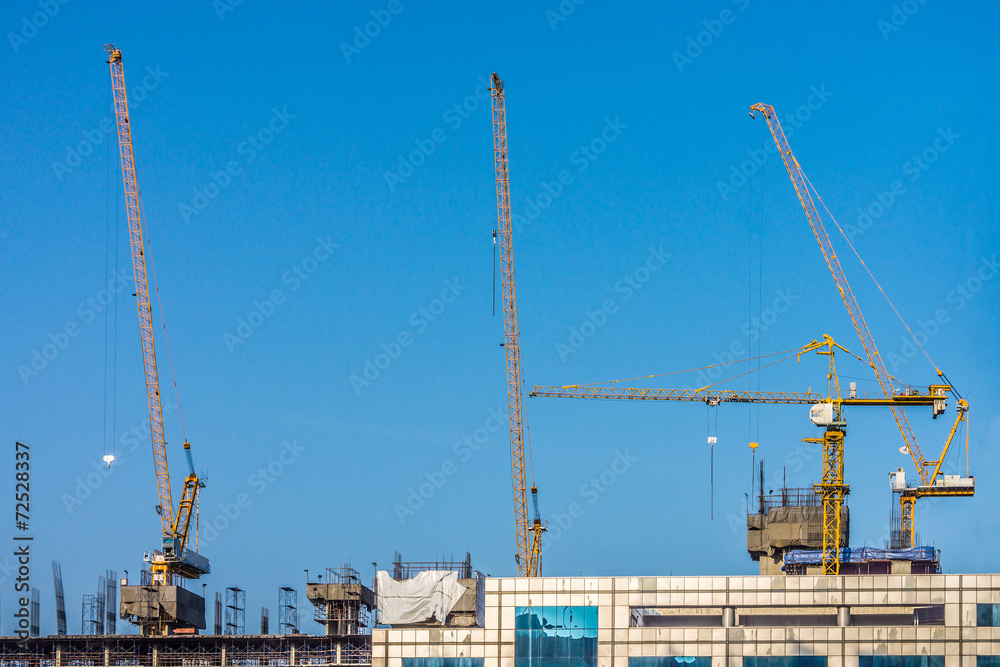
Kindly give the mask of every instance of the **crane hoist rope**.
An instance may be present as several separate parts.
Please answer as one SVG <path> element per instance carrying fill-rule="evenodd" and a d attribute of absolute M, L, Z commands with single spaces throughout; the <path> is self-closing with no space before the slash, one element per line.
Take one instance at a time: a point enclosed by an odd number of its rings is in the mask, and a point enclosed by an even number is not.
<path fill-rule="evenodd" d="M 836 219 L 817 190 L 803 170 L 803 176 L 807 184 L 821 204 L 852 251 L 871 279 L 892 309 L 917 346 L 923 353 L 938 375 L 943 375 L 927 351 L 921 343 L 872 272 Z"/>

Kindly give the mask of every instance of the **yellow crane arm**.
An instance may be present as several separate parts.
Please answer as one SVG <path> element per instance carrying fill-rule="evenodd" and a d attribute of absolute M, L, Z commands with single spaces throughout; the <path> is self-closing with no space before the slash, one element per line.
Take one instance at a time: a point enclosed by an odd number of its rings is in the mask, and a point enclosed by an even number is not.
<path fill-rule="evenodd" d="M 172 537 L 175 526 L 167 460 L 149 294 L 148 289 L 140 202 L 135 170 L 121 52 L 111 44 L 107 44 L 113 91 L 130 239 L 140 326 L 143 359 L 151 427 L 152 444 L 159 499 L 159 510 L 164 540 Z"/>
<path fill-rule="evenodd" d="M 896 392 L 892 379 L 887 370 L 848 282 L 811 196 L 805 175 L 792 152 L 772 106 L 760 103 L 752 106 L 750 112 L 752 118 L 757 111 L 764 116 L 811 226 L 864 348 L 886 398 L 892 398 Z M 912 429 L 901 406 L 890 405 L 897 424 L 922 481 L 927 484 L 926 464 Z"/>
<path fill-rule="evenodd" d="M 520 576 L 530 576 L 532 572 L 532 550 L 529 546 L 529 529 L 525 467 L 518 321 L 513 263 L 512 226 L 510 203 L 504 88 L 503 82 L 497 74 L 493 72 L 491 89 L 493 118 L 494 162 L 497 197 L 497 216 L 500 246 L 501 277 L 504 311 L 505 345 L 507 372 L 515 519 L 517 536 L 517 558 Z"/>
<path fill-rule="evenodd" d="M 933 406 L 942 399 L 933 387 L 930 393 L 900 395 L 889 398 L 849 398 L 831 399 L 815 392 L 760 392 L 733 390 L 692 390 L 678 389 L 585 387 L 572 385 L 560 387 L 535 386 L 530 397 L 548 397 L 602 399 L 705 402 L 713 406 L 725 402 L 762 404 L 807 405 L 829 402 L 847 406 Z"/>

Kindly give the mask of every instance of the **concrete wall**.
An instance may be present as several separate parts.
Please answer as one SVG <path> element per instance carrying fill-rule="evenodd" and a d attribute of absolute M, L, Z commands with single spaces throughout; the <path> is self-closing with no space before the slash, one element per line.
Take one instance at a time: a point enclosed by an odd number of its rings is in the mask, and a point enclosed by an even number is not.
<path fill-rule="evenodd" d="M 828 577 L 806 576 L 689 577 L 487 578 L 485 627 L 466 629 L 376 629 L 373 633 L 373 667 L 403 667 L 403 658 L 466 657 L 483 658 L 483 667 L 514 667 L 514 623 L 516 606 L 597 606 L 598 613 L 597 667 L 629 667 L 629 657 L 658 656 L 710 656 L 713 667 L 742 667 L 744 656 L 827 655 L 829 667 L 858 667 L 858 655 L 943 655 L 946 667 L 976 667 L 975 655 L 1000 655 L 1000 628 L 976 627 L 976 603 L 1000 603 L 1000 575 L 877 575 Z M 782 616 L 836 614 L 839 608 L 851 608 L 838 616 L 842 624 L 873 613 L 900 614 L 922 605 L 944 605 L 944 625 L 796 627 L 783 624 L 771 627 L 740 625 L 750 613 Z M 735 627 L 630 627 L 632 607 L 687 607 L 691 613 L 724 614 Z"/>

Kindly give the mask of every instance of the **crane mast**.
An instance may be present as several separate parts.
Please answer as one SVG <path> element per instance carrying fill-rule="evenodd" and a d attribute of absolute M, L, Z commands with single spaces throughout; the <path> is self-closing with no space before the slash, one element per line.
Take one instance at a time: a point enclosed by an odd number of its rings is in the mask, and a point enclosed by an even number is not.
<path fill-rule="evenodd" d="M 529 526 L 524 448 L 524 431 L 522 415 L 522 389 L 515 282 L 513 266 L 512 225 L 510 203 L 504 84 L 497 74 L 493 73 L 491 86 L 493 121 L 494 164 L 497 196 L 497 219 L 500 247 L 501 280 L 504 312 L 505 348 L 506 358 L 515 522 L 517 537 L 517 559 L 520 576 L 537 576 L 539 571 L 542 525 L 539 519 Z M 537 503 L 537 489 L 532 486 L 532 494 Z"/>
<path fill-rule="evenodd" d="M 121 51 L 111 44 L 105 44 L 110 67 L 127 214 L 132 261 L 134 273 L 145 379 L 150 419 L 152 446 L 158 493 L 158 512 L 161 518 L 162 552 L 150 558 L 154 583 L 165 584 L 169 575 L 176 574 L 188 578 L 196 578 L 210 571 L 207 560 L 187 548 L 188 534 L 198 492 L 203 485 L 194 471 L 189 442 L 183 442 L 189 468 L 176 514 L 173 506 L 165 439 L 147 274 L 140 192 L 137 183 Z"/>

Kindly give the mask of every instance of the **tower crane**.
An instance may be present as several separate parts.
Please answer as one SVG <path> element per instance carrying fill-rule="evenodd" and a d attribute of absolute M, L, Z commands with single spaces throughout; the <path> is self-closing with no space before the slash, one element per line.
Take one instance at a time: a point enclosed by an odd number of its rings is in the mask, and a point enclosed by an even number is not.
<path fill-rule="evenodd" d="M 647 401 L 703 402 L 713 406 L 726 402 L 755 404 L 810 405 L 810 419 L 814 424 L 826 428 L 822 438 L 808 438 L 804 441 L 821 445 L 823 452 L 822 481 L 814 487 L 821 498 L 823 510 L 823 574 L 839 574 L 842 500 L 850 490 L 843 477 L 843 444 L 847 425 L 841 410 L 847 406 L 880 406 L 901 409 L 905 406 L 931 406 L 934 418 L 944 412 L 950 385 L 931 385 L 926 393 L 914 390 L 891 396 L 859 396 L 853 386 L 846 397 L 842 395 L 835 362 L 836 349 L 852 354 L 827 335 L 821 340 L 814 340 L 794 352 L 795 359 L 811 351 L 829 357 L 826 395 L 814 392 L 774 392 L 700 389 L 647 389 L 570 385 L 558 387 L 536 385 L 529 396 Z M 952 430 L 952 436 L 964 415 L 962 411 Z"/>
<path fill-rule="evenodd" d="M 146 555 L 154 586 L 168 586 L 176 576 L 193 580 L 210 572 L 209 561 L 188 546 L 192 515 L 195 511 L 199 492 L 203 485 L 194 470 L 190 443 L 185 440 L 183 444 L 189 468 L 176 511 L 173 505 L 166 449 L 147 274 L 140 192 L 137 183 L 121 51 L 112 44 L 105 44 L 108 53 L 112 84 L 134 276 L 151 431 L 152 446 L 158 493 L 157 511 L 161 520 L 161 550 Z"/>
<path fill-rule="evenodd" d="M 759 112 L 766 121 L 815 236 L 877 378 L 881 389 L 888 400 L 898 393 L 892 377 L 886 368 L 823 224 L 810 192 L 811 185 L 793 154 L 772 106 L 760 103 L 751 106 L 750 115 L 754 119 Z M 920 483 L 910 486 L 905 485 L 905 475 L 894 474 L 892 484 L 894 491 L 900 494 L 901 512 L 900 544 L 905 547 L 915 546 L 915 503 L 918 498 L 929 496 L 970 496 L 974 494 L 974 478 L 948 475 L 938 479 L 943 461 L 958 425 L 967 418 L 968 403 L 956 393 L 958 418 L 938 458 L 930 461 L 924 457 L 902 406 L 894 403 L 888 403 L 904 441 L 906 453 L 910 454 L 917 471 Z M 940 369 L 936 369 L 939 377 L 946 378 Z"/>
<path fill-rule="evenodd" d="M 524 445 L 524 425 L 522 417 L 522 387 L 515 283 L 513 266 L 512 225 L 510 202 L 504 83 L 497 74 L 493 72 L 491 89 L 493 120 L 494 164 L 497 196 L 497 221 L 499 231 L 506 356 L 515 520 L 517 536 L 517 559 L 520 576 L 533 577 L 541 575 L 541 539 L 546 529 L 538 510 L 537 487 L 532 484 L 531 493 L 534 509 L 534 520 L 529 524 L 527 504 Z"/>

